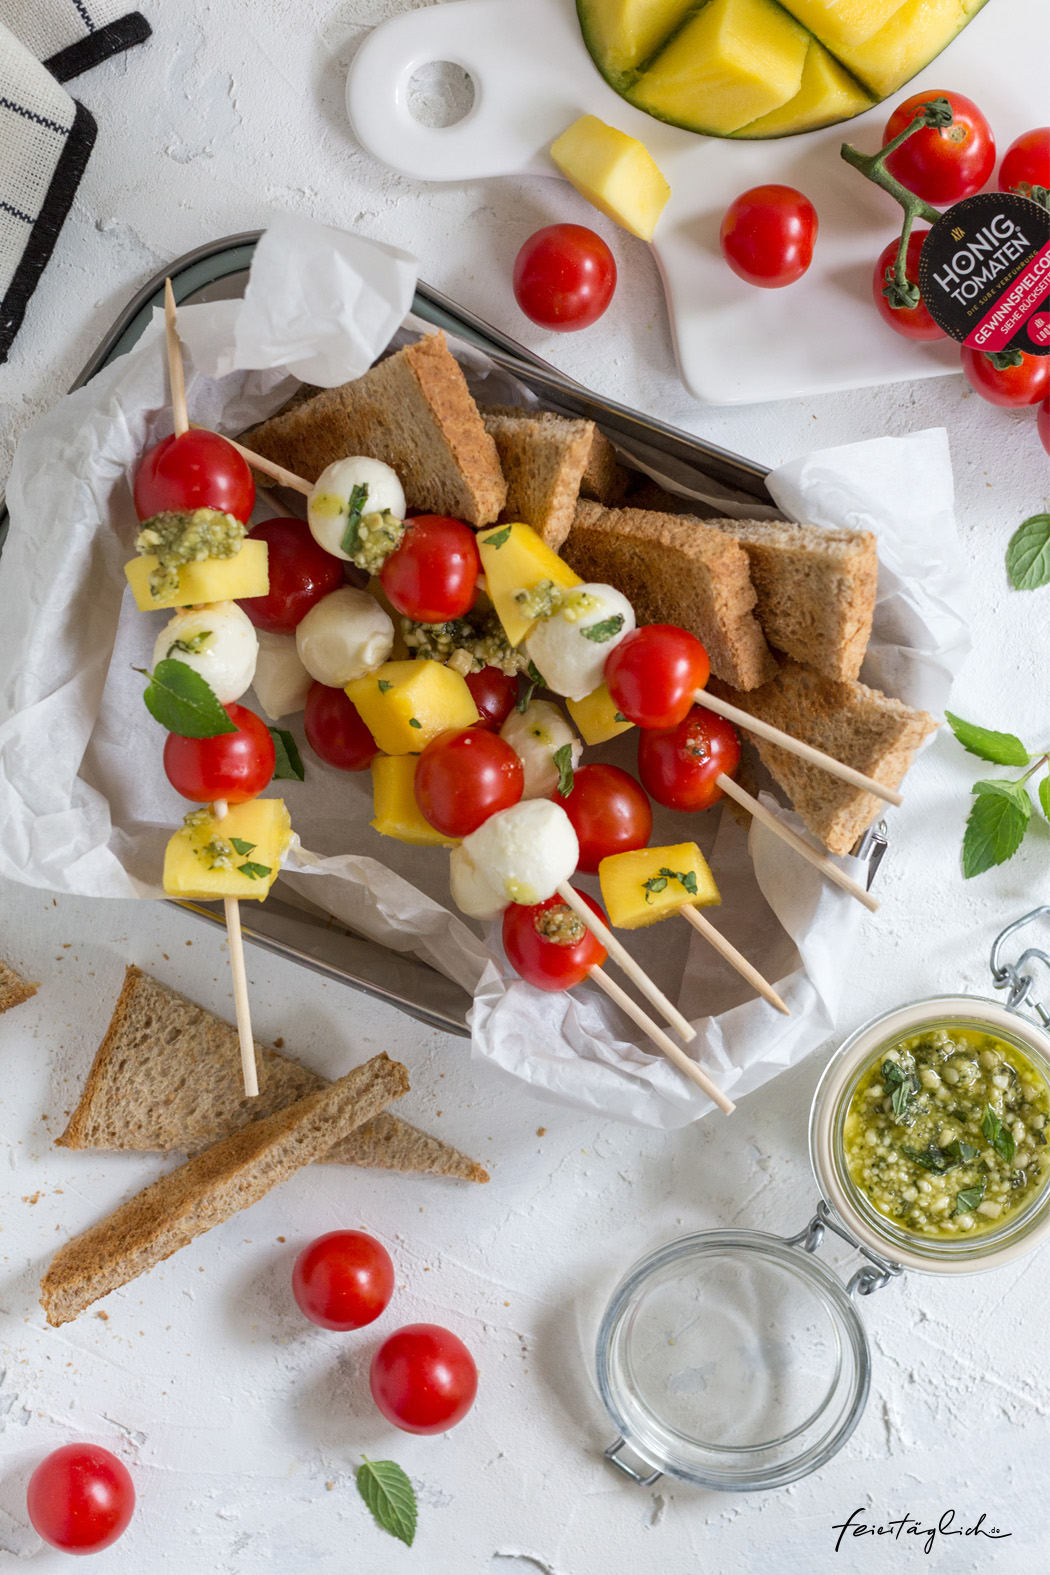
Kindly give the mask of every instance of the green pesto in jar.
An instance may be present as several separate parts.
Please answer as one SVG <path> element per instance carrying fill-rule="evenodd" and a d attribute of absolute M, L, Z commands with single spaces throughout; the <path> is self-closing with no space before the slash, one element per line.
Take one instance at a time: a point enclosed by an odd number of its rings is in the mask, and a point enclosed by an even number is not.
<path fill-rule="evenodd" d="M 998 1228 L 1031 1201 L 1050 1177 L 1050 1086 L 1028 1057 L 1011 1044 L 984 1030 L 961 1026 L 925 1030 L 906 1037 L 876 1059 L 855 1088 L 844 1122 L 844 1151 L 851 1179 L 876 1210 L 903 1230 L 931 1238 L 956 1239 Z"/>

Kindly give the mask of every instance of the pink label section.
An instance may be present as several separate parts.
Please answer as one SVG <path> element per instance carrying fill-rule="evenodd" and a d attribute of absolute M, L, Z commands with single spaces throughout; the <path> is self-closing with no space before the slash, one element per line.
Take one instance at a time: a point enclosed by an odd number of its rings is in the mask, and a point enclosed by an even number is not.
<path fill-rule="evenodd" d="M 988 353 L 1005 349 L 1024 324 L 1044 303 L 1050 290 L 1050 242 L 1039 251 L 1024 271 L 1001 296 L 963 341 L 968 347 Z M 1036 343 L 1046 343 L 1048 337 L 1042 324 L 1036 323 L 1040 331 L 1031 335 Z"/>

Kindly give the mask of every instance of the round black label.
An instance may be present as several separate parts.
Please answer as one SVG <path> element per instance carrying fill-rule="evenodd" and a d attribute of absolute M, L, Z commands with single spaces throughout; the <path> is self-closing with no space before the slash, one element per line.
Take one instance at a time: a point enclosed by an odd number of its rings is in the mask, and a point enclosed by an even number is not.
<path fill-rule="evenodd" d="M 983 193 L 960 201 L 941 215 L 923 241 L 919 271 L 919 288 L 930 315 L 946 334 L 974 349 L 989 353 L 1012 348 L 1034 355 L 1050 355 L 1050 213 L 1035 201 L 1012 193 Z"/>

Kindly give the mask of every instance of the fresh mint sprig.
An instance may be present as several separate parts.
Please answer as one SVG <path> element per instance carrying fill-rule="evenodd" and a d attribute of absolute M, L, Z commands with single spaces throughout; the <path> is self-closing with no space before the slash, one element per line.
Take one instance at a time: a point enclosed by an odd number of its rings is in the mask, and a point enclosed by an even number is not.
<path fill-rule="evenodd" d="M 1025 519 L 1011 538 L 1006 551 L 1006 569 L 1011 585 L 1018 590 L 1038 589 L 1050 583 L 1050 512 L 1042 512 Z"/>
<path fill-rule="evenodd" d="M 946 718 L 956 737 L 968 752 L 993 764 L 1027 768 L 1020 778 L 988 778 L 977 781 L 971 789 L 976 798 L 968 817 L 963 841 L 962 860 L 964 877 L 969 879 L 1009 860 L 1021 846 L 1032 820 L 1033 805 L 1028 784 L 1032 778 L 1050 766 L 1050 749 L 1032 753 L 1016 735 L 986 729 L 946 711 Z M 1038 783 L 1037 796 L 1042 815 L 1050 821 L 1050 777 L 1044 775 Z"/>
<path fill-rule="evenodd" d="M 355 1481 L 359 1492 L 379 1526 L 409 1546 L 414 1542 L 418 1512 L 416 1496 L 409 1479 L 401 1467 L 392 1461 L 372 1461 L 364 1456 L 364 1463 L 357 1469 Z"/>
<path fill-rule="evenodd" d="M 154 719 L 170 732 L 189 738 L 206 738 L 237 731 L 237 728 L 205 679 L 186 663 L 173 658 L 166 658 L 157 663 L 152 673 L 142 668 L 134 668 L 149 680 L 143 695 L 144 702 Z"/>

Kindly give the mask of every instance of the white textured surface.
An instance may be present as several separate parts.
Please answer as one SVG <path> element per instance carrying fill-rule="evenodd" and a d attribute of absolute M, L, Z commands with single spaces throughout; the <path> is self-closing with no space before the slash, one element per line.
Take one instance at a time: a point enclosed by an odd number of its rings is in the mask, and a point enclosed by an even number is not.
<path fill-rule="evenodd" d="M 432 1575 L 595 1575 L 624 1571 L 894 1571 L 923 1556 L 915 1539 L 846 1542 L 836 1557 L 831 1526 L 862 1504 L 879 1520 L 909 1511 L 925 1524 L 950 1507 L 968 1525 L 984 1510 L 1012 1539 L 940 1541 L 924 1566 L 954 1572 L 1043 1568 L 1050 1370 L 1045 1338 L 1050 1259 L 1046 1253 L 993 1276 L 946 1284 L 916 1276 L 862 1304 L 875 1359 L 871 1402 L 854 1439 L 818 1478 L 767 1498 L 716 1497 L 662 1483 L 647 1491 L 620 1480 L 600 1456 L 611 1435 L 590 1380 L 597 1317 L 613 1283 L 638 1253 L 685 1230 L 730 1224 L 791 1233 L 806 1220 L 816 1198 L 805 1152 L 805 1120 L 821 1054 L 743 1103 L 734 1117 L 666 1136 L 592 1124 L 511 1093 L 464 1048 L 358 996 L 249 951 L 257 1029 L 332 1072 L 383 1047 L 404 1058 L 414 1081 L 404 1112 L 478 1155 L 494 1176 L 484 1190 L 359 1172 L 311 1171 L 111 1300 L 107 1316 L 48 1331 L 36 1302 L 36 1280 L 55 1245 L 156 1174 L 154 1160 L 51 1150 L 108 1018 L 125 962 L 133 959 L 220 1012 L 233 1012 L 224 953 L 212 933 L 163 908 L 77 904 L 6 886 L 0 893 L 0 952 L 44 983 L 38 998 L 0 1021 L 0 1565 L 39 1547 L 24 1527 L 24 1480 L 42 1452 L 71 1438 L 92 1437 L 122 1454 L 136 1475 L 141 1509 L 128 1535 L 93 1566 L 109 1575 L 423 1570 Z M 178 9 L 153 7 L 154 41 L 75 85 L 100 122 L 100 138 L 70 220 L 0 380 L 0 476 L 17 432 L 62 392 L 128 295 L 169 258 L 221 234 L 262 225 L 275 207 L 309 213 L 415 251 L 423 276 L 594 387 L 769 464 L 816 446 L 944 423 L 951 434 L 963 533 L 975 576 L 975 647 L 954 696 L 960 713 L 1046 744 L 1047 593 L 1010 593 L 1001 568 L 1006 538 L 1049 488 L 1031 414 L 994 411 L 954 379 L 724 412 L 696 406 L 676 383 L 658 284 L 647 250 L 590 216 L 573 193 L 547 181 L 422 188 L 381 171 L 353 145 L 341 111 L 344 73 L 364 29 L 399 7 L 382 0 L 273 0 L 269 6 L 191 0 Z M 987 991 L 986 950 L 998 926 L 1048 896 L 1046 825 L 1006 868 L 964 885 L 956 861 L 970 783 L 981 768 L 941 737 L 909 778 L 907 806 L 892 817 L 893 845 L 843 1031 L 884 1007 L 937 989 Z M 483 1384 L 472 1416 L 446 1438 L 414 1439 L 384 1426 L 367 1400 L 366 1363 L 382 1332 L 419 1317 L 449 1323 L 476 1350 Z M 595 223 L 614 245 L 622 281 L 610 314 L 589 334 L 552 339 L 521 320 L 508 280 L 515 249 L 534 227 L 562 217 Z M 341 1223 L 373 1229 L 393 1250 L 402 1291 L 375 1330 L 344 1338 L 303 1327 L 287 1286 L 295 1247 Z M 420 1533 L 411 1553 L 373 1528 L 350 1480 L 361 1453 L 400 1460 L 420 1490 Z M 68 1561 L 39 1551 L 29 1568 L 56 1575 Z"/>

